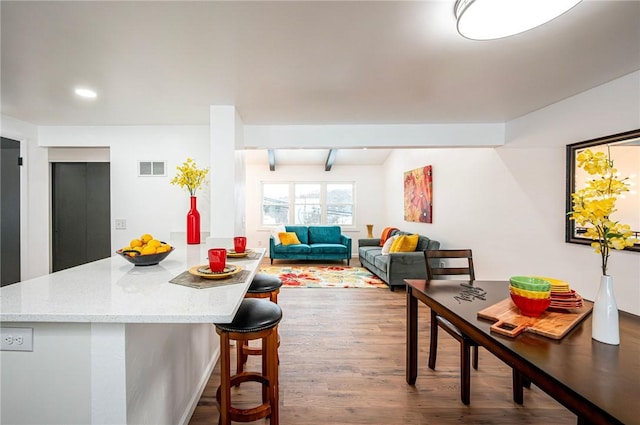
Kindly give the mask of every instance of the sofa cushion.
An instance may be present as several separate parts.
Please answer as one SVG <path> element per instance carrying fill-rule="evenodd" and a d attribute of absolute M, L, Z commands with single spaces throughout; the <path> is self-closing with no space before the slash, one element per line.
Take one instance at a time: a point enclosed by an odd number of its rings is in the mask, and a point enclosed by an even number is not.
<path fill-rule="evenodd" d="M 309 226 L 308 230 L 309 238 L 309 244 L 341 244 L 341 228 L 338 226 Z"/>
<path fill-rule="evenodd" d="M 299 244 L 301 243 L 295 232 L 283 232 L 278 235 L 280 240 L 283 245 L 290 245 Z"/>
<path fill-rule="evenodd" d="M 274 247 L 274 252 L 277 254 L 281 254 L 285 255 L 290 254 L 306 254 L 310 253 L 310 246 L 306 244 L 286 245 L 281 244 Z"/>
<path fill-rule="evenodd" d="M 401 235 L 397 237 L 394 241 L 390 249 L 390 253 L 399 252 L 411 252 L 415 251 L 418 243 L 419 236 L 417 233 L 412 235 Z"/>
<path fill-rule="evenodd" d="M 344 245 L 338 244 L 310 244 L 310 252 L 313 254 L 346 254 L 348 248 Z"/>
<path fill-rule="evenodd" d="M 374 258 L 373 265 L 374 263 L 375 267 L 379 269 L 385 273 L 387 273 L 390 259 L 391 258 L 387 255 L 379 255 Z"/>
<path fill-rule="evenodd" d="M 286 227 L 286 231 L 289 232 L 295 232 L 301 244 L 309 244 L 308 231 L 308 226 L 287 225 Z"/>
<path fill-rule="evenodd" d="M 359 256 L 367 261 L 368 261 L 373 264 L 375 257 L 381 254 L 381 248 L 378 246 L 361 246 L 359 249 Z"/>

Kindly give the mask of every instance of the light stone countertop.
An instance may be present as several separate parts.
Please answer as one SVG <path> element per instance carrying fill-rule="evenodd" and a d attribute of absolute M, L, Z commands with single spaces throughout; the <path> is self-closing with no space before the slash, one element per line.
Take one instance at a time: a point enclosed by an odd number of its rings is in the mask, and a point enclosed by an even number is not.
<path fill-rule="evenodd" d="M 173 278 L 193 266 L 207 264 L 207 245 L 174 245 L 176 249 L 157 266 L 135 266 L 116 254 L 108 258 L 0 288 L 0 322 L 84 322 L 107 323 L 224 323 L 232 320 L 256 271 L 265 252 L 264 248 L 252 249 L 260 254 L 258 259 L 248 260 L 234 259 L 233 264 L 251 272 L 244 283 L 224 284 L 224 280 L 220 280 L 220 285 L 205 289 L 197 289 L 168 282 Z"/>

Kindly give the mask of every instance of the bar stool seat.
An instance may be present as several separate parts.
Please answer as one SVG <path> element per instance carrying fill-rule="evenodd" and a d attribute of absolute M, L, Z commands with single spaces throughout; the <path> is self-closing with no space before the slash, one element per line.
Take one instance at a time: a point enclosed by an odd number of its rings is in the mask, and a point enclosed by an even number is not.
<path fill-rule="evenodd" d="M 271 425 L 279 425 L 279 414 L 278 410 L 279 398 L 277 345 L 277 327 L 282 317 L 282 310 L 278 305 L 265 299 L 256 299 L 244 298 L 232 322 L 215 324 L 216 331 L 220 336 L 220 370 L 221 382 L 216 393 L 216 398 L 220 414 L 219 424 L 230 425 L 232 420 L 239 422 L 249 422 L 268 417 Z M 231 376 L 230 367 L 230 340 L 236 341 L 239 347 L 251 340 L 262 339 L 262 373 L 254 372 L 242 372 Z M 249 409 L 241 409 L 231 406 L 231 387 L 247 381 L 261 382 L 262 386 L 262 404 Z"/>
<path fill-rule="evenodd" d="M 277 297 L 283 284 L 281 279 L 275 276 L 263 273 L 256 273 L 247 291 L 246 298 L 268 298 L 273 302 L 277 303 Z"/>

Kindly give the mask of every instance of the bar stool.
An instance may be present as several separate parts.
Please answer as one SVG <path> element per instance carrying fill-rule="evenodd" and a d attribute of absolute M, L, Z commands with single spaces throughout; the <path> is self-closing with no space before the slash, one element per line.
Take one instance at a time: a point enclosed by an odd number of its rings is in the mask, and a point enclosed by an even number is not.
<path fill-rule="evenodd" d="M 269 298 L 271 302 L 277 303 L 277 297 L 283 284 L 281 279 L 276 276 L 270 275 L 263 273 L 256 273 L 245 295 L 245 298 Z"/>
<path fill-rule="evenodd" d="M 243 299 L 232 323 L 215 324 L 216 331 L 220 336 L 220 379 L 221 383 L 216 392 L 216 398 L 220 414 L 219 425 L 231 425 L 231 421 L 248 422 L 268 417 L 271 425 L 279 425 L 279 397 L 277 343 L 277 327 L 282 317 L 282 311 L 278 305 L 267 300 L 255 299 Z M 230 367 L 230 340 L 237 341 L 237 347 L 251 340 L 262 339 L 262 373 L 254 372 L 244 372 L 231 376 Z M 262 383 L 262 404 L 249 409 L 241 409 L 231 406 L 231 387 L 250 381 Z"/>
<path fill-rule="evenodd" d="M 281 279 L 276 276 L 263 273 L 256 273 L 245 295 L 245 298 L 269 298 L 270 301 L 277 304 L 277 298 L 283 283 Z M 238 349 L 237 352 L 236 373 L 242 373 L 243 371 L 249 355 L 262 355 L 262 349 L 257 347 L 251 347 L 248 343 L 242 345 L 242 349 Z M 280 344 L 280 340 L 278 336 L 278 348 Z"/>

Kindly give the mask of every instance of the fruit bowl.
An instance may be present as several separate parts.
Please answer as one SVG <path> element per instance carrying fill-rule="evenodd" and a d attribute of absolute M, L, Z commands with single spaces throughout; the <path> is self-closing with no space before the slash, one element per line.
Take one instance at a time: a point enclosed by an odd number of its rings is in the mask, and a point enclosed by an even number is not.
<path fill-rule="evenodd" d="M 117 250 L 116 253 L 123 257 L 128 261 L 136 266 L 148 266 L 155 265 L 159 263 L 167 257 L 176 248 L 173 247 L 168 251 L 156 254 L 144 255 L 140 255 L 137 251 L 129 250 L 125 251 L 121 250 Z M 134 253 L 134 256 L 130 256 L 129 253 Z"/>
<path fill-rule="evenodd" d="M 535 277 L 523 276 L 513 276 L 509 279 L 512 286 L 520 289 L 531 291 L 549 291 L 552 285 L 546 280 L 539 278 Z"/>
<path fill-rule="evenodd" d="M 516 306 L 519 308 L 522 315 L 533 317 L 539 317 L 549 306 L 551 301 L 550 298 L 538 299 L 534 299 L 523 297 L 513 293 L 510 293 L 511 298 Z"/>
<path fill-rule="evenodd" d="M 549 298 L 551 294 L 549 290 L 545 291 L 532 291 L 518 288 L 511 285 L 509 287 L 510 293 L 516 294 L 516 295 L 528 298 L 536 299 L 540 299 Z"/>

